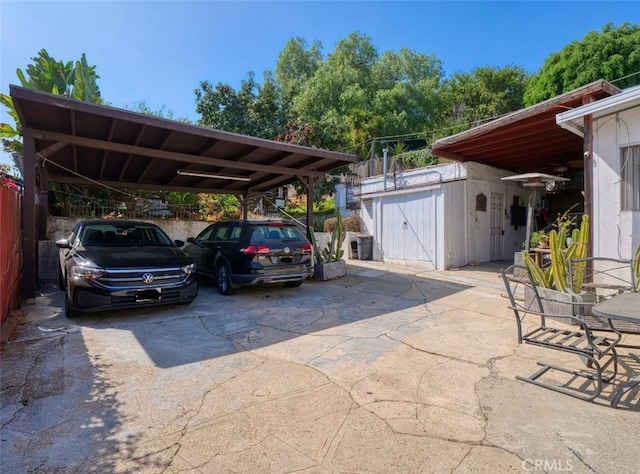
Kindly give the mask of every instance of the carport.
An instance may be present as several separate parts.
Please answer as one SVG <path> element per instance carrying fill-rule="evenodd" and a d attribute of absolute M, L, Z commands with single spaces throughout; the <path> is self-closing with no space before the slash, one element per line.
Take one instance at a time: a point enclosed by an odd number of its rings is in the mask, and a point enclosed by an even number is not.
<path fill-rule="evenodd" d="M 10 91 L 20 122 L 24 145 L 24 161 L 21 165 L 24 180 L 23 221 L 23 298 L 35 298 L 37 272 L 37 241 L 46 237 L 48 181 L 66 183 L 127 188 L 238 195 L 243 205 L 246 218 L 248 199 L 262 195 L 267 191 L 298 181 L 307 188 L 307 217 L 310 222 L 313 217 L 313 196 L 315 183 L 329 171 L 355 162 L 357 158 L 353 155 L 288 144 L 211 129 L 73 99 L 11 85 Z"/>

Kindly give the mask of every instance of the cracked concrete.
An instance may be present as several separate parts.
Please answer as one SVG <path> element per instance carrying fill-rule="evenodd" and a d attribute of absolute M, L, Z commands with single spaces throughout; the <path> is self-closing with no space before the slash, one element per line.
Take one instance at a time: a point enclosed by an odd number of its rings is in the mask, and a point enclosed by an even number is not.
<path fill-rule="evenodd" d="M 282 287 L 244 288 L 232 297 L 221 297 L 211 282 L 203 282 L 199 298 L 191 305 L 94 314 L 70 321 L 62 316 L 62 294 L 49 282 L 34 305 L 22 307 L 25 316 L 10 340 L 2 348 L 1 466 L 3 472 L 68 473 L 368 472 L 387 473 L 545 472 L 636 473 L 640 432 L 639 392 L 626 397 L 617 411 L 608 406 L 611 385 L 595 403 L 585 402 L 514 379 L 535 372 L 537 360 L 571 363 L 571 356 L 516 344 L 514 316 L 507 310 L 496 264 L 444 272 L 372 262 L 349 261 L 347 277 L 329 282 L 308 282 L 296 290 Z M 622 368 L 620 383 L 635 367 L 623 359 Z"/>

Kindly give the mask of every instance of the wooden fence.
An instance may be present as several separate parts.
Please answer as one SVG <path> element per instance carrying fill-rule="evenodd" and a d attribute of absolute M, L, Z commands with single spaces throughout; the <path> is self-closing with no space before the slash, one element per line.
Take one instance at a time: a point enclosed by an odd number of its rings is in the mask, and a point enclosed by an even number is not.
<path fill-rule="evenodd" d="M 22 195 L 10 188 L 0 185 L 0 316 L 3 323 L 11 311 L 17 308 L 21 292 L 22 274 L 22 239 L 21 216 Z"/>

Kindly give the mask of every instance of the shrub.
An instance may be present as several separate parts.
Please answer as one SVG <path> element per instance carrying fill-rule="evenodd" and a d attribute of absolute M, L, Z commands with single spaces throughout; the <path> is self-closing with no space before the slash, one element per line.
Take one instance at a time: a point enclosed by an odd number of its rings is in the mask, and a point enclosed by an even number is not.
<path fill-rule="evenodd" d="M 346 218 L 342 219 L 343 223 L 343 230 L 351 232 L 361 232 L 361 221 L 360 216 L 355 212 Z M 325 220 L 323 224 L 323 232 L 332 233 L 336 225 L 337 219 L 336 217 L 332 217 Z"/>
<path fill-rule="evenodd" d="M 333 232 L 334 229 L 337 221 L 337 217 L 332 217 L 327 219 L 326 219 L 323 224 L 323 232 L 329 233 Z"/>
<path fill-rule="evenodd" d="M 362 227 L 361 223 L 361 219 L 358 213 L 355 213 L 343 219 L 345 231 L 352 232 L 361 232 Z"/>

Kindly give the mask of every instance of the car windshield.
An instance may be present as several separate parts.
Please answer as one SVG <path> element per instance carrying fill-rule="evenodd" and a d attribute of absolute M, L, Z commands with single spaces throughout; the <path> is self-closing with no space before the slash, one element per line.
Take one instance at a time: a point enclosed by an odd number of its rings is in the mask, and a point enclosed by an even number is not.
<path fill-rule="evenodd" d="M 127 225 L 93 224 L 84 227 L 80 237 L 83 246 L 167 246 L 172 245 L 170 238 L 158 227 L 150 225 Z"/>

